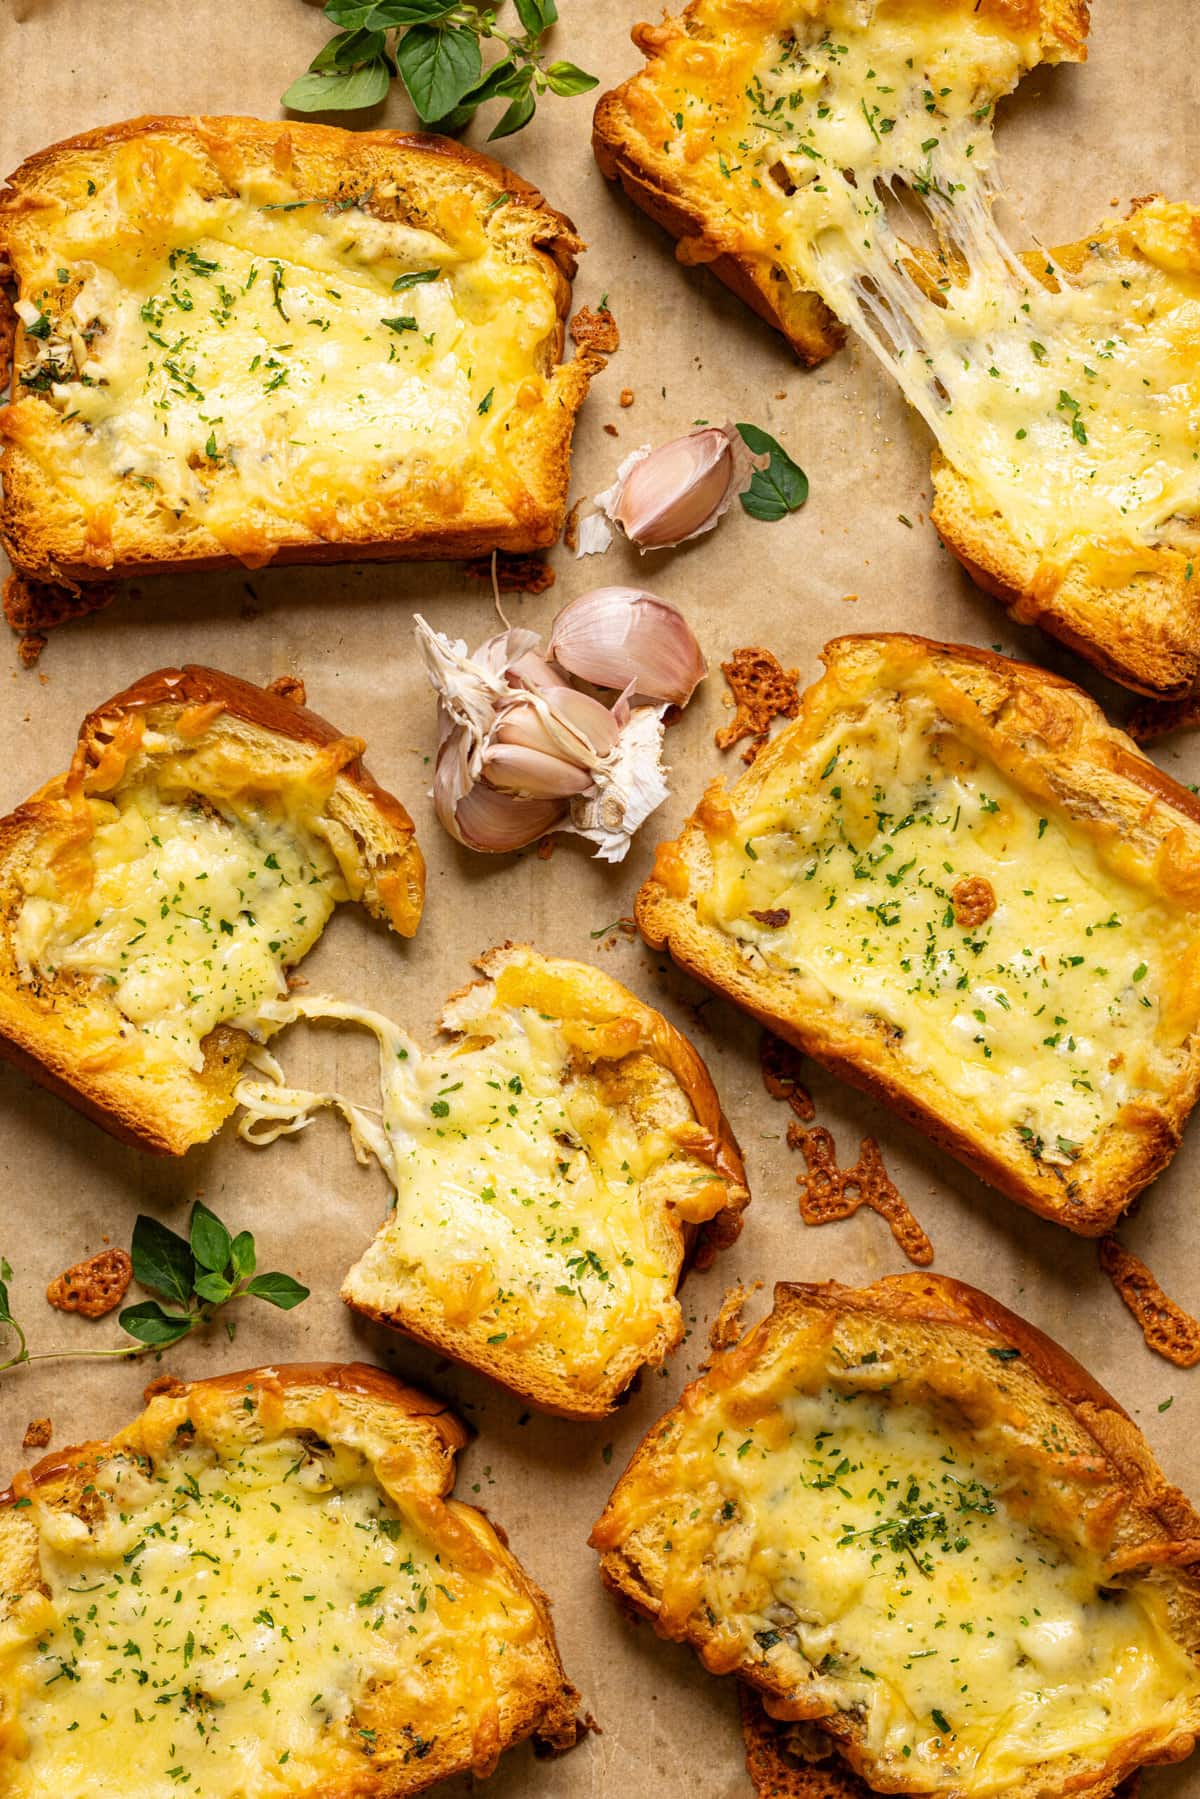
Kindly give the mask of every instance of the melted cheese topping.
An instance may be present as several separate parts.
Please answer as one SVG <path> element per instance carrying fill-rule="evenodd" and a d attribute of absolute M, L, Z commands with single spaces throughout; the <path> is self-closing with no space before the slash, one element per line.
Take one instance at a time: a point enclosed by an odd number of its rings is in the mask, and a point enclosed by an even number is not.
<path fill-rule="evenodd" d="M 713 0 L 696 14 L 696 36 L 672 38 L 632 90 L 646 129 L 667 128 L 662 151 L 684 185 L 700 187 L 721 218 L 721 238 L 783 270 L 796 288 L 817 292 L 840 319 L 860 332 L 929 425 L 950 462 L 973 485 L 978 502 L 1000 509 L 1021 544 L 1057 561 L 1082 552 L 1086 540 L 1143 545 L 1194 540 L 1179 524 L 1200 514 L 1200 263 L 1190 209 L 1154 203 L 1127 226 L 1107 225 L 1066 268 L 1047 253 L 1031 258 L 1033 273 L 1005 238 L 994 216 L 992 105 L 1046 54 L 1037 38 L 1037 7 L 1027 7 L 1024 32 L 1012 9 L 930 6 L 927 0 L 779 0 L 746 20 L 738 4 Z"/>
<path fill-rule="evenodd" d="M 128 1455 L 103 1460 L 89 1489 L 104 1515 L 92 1524 L 34 1501 L 44 1593 L 29 1592 L 0 1627 L 0 1680 L 14 1700 L 15 1722 L 0 1731 L 0 1783 L 9 1799 L 55 1794 L 57 1799 L 156 1799 L 175 1790 L 214 1798 L 311 1792 L 331 1780 L 367 1779 L 375 1771 L 381 1682 L 405 1721 L 391 1763 L 423 1760 L 464 1702 L 472 1636 L 516 1644 L 535 1629 L 533 1606 L 519 1590 L 460 1567 L 424 1529 L 402 1493 L 389 1497 L 365 1452 L 319 1443 L 307 1432 L 220 1453 L 206 1443 L 180 1447 L 154 1469 Z"/>
<path fill-rule="evenodd" d="M 269 1011 L 271 1020 L 332 1017 L 355 1021 L 375 1033 L 380 1045 L 382 1120 L 332 1095 L 288 1090 L 271 1058 L 257 1058 L 275 1078 L 241 1081 L 236 1097 L 247 1110 L 239 1129 L 251 1142 L 262 1143 L 305 1124 L 319 1105 L 336 1104 L 348 1117 L 361 1152 L 375 1154 L 396 1190 L 395 1210 L 346 1279 L 345 1296 L 387 1314 L 406 1311 L 462 1333 L 465 1346 L 528 1359 L 543 1377 L 588 1392 L 616 1375 L 623 1386 L 639 1361 L 659 1359 L 681 1335 L 681 1313 L 674 1296 L 683 1248 L 668 1220 L 702 1222 L 727 1204 L 726 1184 L 680 1140 L 693 1121 L 690 1105 L 673 1081 L 656 1096 L 656 1125 L 636 1115 L 616 1065 L 606 1075 L 579 1062 L 562 1022 L 527 1006 L 499 1006 L 492 985 L 483 983 L 455 1008 L 454 1026 L 470 1036 L 441 1053 L 425 1054 L 395 1023 L 363 1007 L 308 997 Z"/>
<path fill-rule="evenodd" d="M 863 710 L 835 714 L 811 746 L 796 754 L 722 833 L 710 835 L 713 880 L 698 902 L 698 917 L 733 935 L 750 964 L 788 977 L 807 1005 L 828 1006 L 882 1042 L 922 1080 L 935 1082 L 991 1134 L 1007 1134 L 1034 1159 L 1068 1172 L 1136 1094 L 1166 1090 L 1178 1075 L 1189 1025 L 1174 993 L 1196 958 L 1196 927 L 1153 886 L 1117 869 L 1093 832 L 1029 794 L 957 735 L 919 684 L 894 696 L 876 694 Z M 977 922 L 956 922 L 956 888 L 982 881 L 991 913 Z"/>
<path fill-rule="evenodd" d="M 460 511 L 471 483 L 483 483 L 506 505 L 514 498 L 501 473 L 508 431 L 546 399 L 558 326 L 554 280 L 534 261 L 511 261 L 472 215 L 444 234 L 386 221 L 367 210 L 367 196 L 301 201 L 286 183 L 249 176 L 238 196 L 217 198 L 194 191 L 187 164 L 160 147 L 170 211 L 130 215 L 123 163 L 137 146 L 114 153 L 114 173 L 90 204 L 56 221 L 40 247 L 46 262 L 25 286 L 48 321 L 58 282 L 78 283 L 68 316 L 42 341 L 20 380 L 55 406 L 62 424 L 53 437 L 54 479 L 89 512 L 121 481 L 134 511 L 155 514 L 166 529 L 198 523 L 229 547 L 250 546 L 250 525 L 277 535 L 297 518 L 318 532 L 337 534 L 341 507 L 368 500 L 375 509 L 417 490 L 443 514 Z"/>
<path fill-rule="evenodd" d="M 132 784 L 112 800 L 89 800 L 93 829 L 87 848 L 93 878 L 82 890 L 65 881 L 53 860 L 31 868 L 24 877 L 26 896 L 16 919 L 14 939 L 23 979 L 71 973 L 101 985 L 136 1032 L 139 1051 L 201 1069 L 204 1037 L 218 1024 L 236 1021 L 251 1029 L 262 1002 L 278 998 L 285 990 L 284 969 L 300 961 L 319 937 L 334 907 L 348 894 L 336 860 L 328 846 L 283 808 L 170 803 L 150 784 Z"/>
<path fill-rule="evenodd" d="M 953 1429 L 954 1404 L 889 1394 L 883 1357 L 871 1351 L 866 1366 L 846 1370 L 821 1352 L 732 1392 L 718 1383 L 674 1416 L 654 1474 L 613 1495 L 626 1552 L 657 1559 L 666 1617 L 704 1616 L 719 1635 L 707 1658 L 722 1669 L 756 1667 L 835 1713 L 854 1713 L 863 1727 L 869 1777 L 885 1767 L 888 1787 L 981 1795 L 1008 1791 L 1037 1763 L 1080 1755 L 1089 1767 L 1103 1765 L 1107 1749 L 1144 1731 L 1159 1741 L 1184 1725 L 1200 1691 L 1198 1671 L 1171 1637 L 1161 1595 L 1150 1581 L 1111 1584 L 1098 1555 L 1039 1516 L 1054 1475 L 1006 1458 L 994 1432 Z M 1069 1455 L 1067 1444 L 1049 1439 L 1048 1458 Z M 1069 1517 L 1079 1530 L 1079 1497 Z"/>

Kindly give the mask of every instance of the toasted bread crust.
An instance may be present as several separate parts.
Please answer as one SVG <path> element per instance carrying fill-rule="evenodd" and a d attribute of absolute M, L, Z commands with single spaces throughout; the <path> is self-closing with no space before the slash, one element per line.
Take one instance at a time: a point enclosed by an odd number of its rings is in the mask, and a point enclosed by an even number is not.
<path fill-rule="evenodd" d="M 1174 1155 L 1200 1090 L 1200 1042 L 1190 1035 L 1186 1066 L 1172 1091 L 1113 1130 L 1086 1181 L 1069 1195 L 1060 1180 L 1027 1157 L 1018 1157 L 947 1102 L 904 1074 L 895 1055 L 863 1056 L 860 1046 L 839 1042 L 788 995 L 784 980 L 747 965 L 728 936 L 700 922 L 688 892 L 673 891 L 661 874 L 667 864 L 678 869 L 683 883 L 698 878 L 706 856 L 699 809 L 675 844 L 661 846 L 659 864 L 638 895 L 634 911 L 640 930 L 654 948 L 666 947 L 681 966 L 854 1086 L 878 1099 L 1015 1201 L 1082 1235 L 1100 1236 Z M 1150 830 L 1161 847 L 1178 831 L 1179 853 L 1186 858 L 1200 850 L 1198 799 L 1151 763 L 1123 733 L 1109 725 L 1092 699 L 1061 677 L 980 649 L 938 643 L 904 634 L 836 638 L 822 654 L 830 669 L 874 644 L 887 654 L 932 658 L 977 708 L 988 740 L 1002 752 L 1017 752 L 1045 781 L 1048 799 L 1085 816 L 1090 806 L 1130 835 Z M 805 730 L 805 710 L 797 724 L 781 732 L 759 756 L 736 790 L 754 794 L 787 759 L 791 741 Z"/>
<path fill-rule="evenodd" d="M 492 497 L 489 510 L 436 511 L 416 497 L 399 504 L 381 532 L 376 513 L 349 514 L 326 532 L 300 525 L 246 556 L 227 553 L 202 529 L 194 531 L 182 551 L 176 538 L 146 532 L 137 547 L 115 559 L 102 551 L 81 556 L 71 549 L 65 521 L 37 466 L 10 447 L 3 457 L 5 489 L 0 511 L 0 539 L 17 571 L 39 580 L 69 586 L 188 569 L 197 571 L 249 565 L 397 559 L 471 558 L 499 549 L 522 554 L 556 542 L 565 516 L 573 423 L 601 359 L 586 352 L 560 365 L 577 253 L 584 247 L 570 220 L 547 204 L 538 190 L 485 153 L 431 134 L 384 131 L 351 132 L 329 125 L 234 116 L 209 118 L 148 115 L 78 134 L 34 154 L 15 171 L 0 196 L 0 262 L 13 247 L 5 219 L 17 220 L 58 185 L 73 162 L 136 140 L 162 137 L 206 150 L 219 170 L 247 151 L 291 161 L 302 197 L 326 198 L 345 184 L 387 173 L 403 184 L 407 168 L 417 183 L 426 180 L 506 202 L 500 213 L 533 220 L 527 253 L 540 260 L 554 294 L 559 326 L 552 347 L 554 403 L 544 406 L 537 440 L 523 450 L 519 469 L 523 492 L 514 510 Z M 26 333 L 17 322 L 14 355 L 18 372 L 29 350 Z M 508 225 L 493 220 L 488 229 L 503 232 Z"/>
<path fill-rule="evenodd" d="M 251 1040 L 240 1030 L 220 1024 L 204 1042 L 205 1066 L 199 1075 L 182 1069 L 168 1106 L 141 1091 L 139 1081 L 81 1060 L 78 1045 L 53 1008 L 30 1006 L 20 980 L 11 932 L 20 898 L 18 866 L 43 834 L 61 827 L 61 805 L 69 777 L 58 777 L 0 821 L 0 1056 L 45 1086 L 122 1141 L 154 1154 L 177 1155 L 214 1132 L 233 1109 L 233 1094 Z M 282 695 L 212 669 L 192 665 L 152 672 L 89 714 L 81 726 L 72 767 L 82 772 L 97 762 L 120 720 L 166 708 L 178 711 L 194 707 L 226 715 L 259 734 L 259 749 L 268 760 L 273 740 L 323 749 L 346 740 L 328 721 Z M 367 909 L 402 935 L 413 935 L 423 907 L 425 871 L 412 820 L 400 802 L 376 783 L 356 753 L 341 769 L 336 787 L 349 820 L 376 836 L 363 858 L 371 861 L 361 898 Z"/>
<path fill-rule="evenodd" d="M 538 957 L 538 963 L 560 981 L 569 981 L 578 1018 L 633 1021 L 638 1028 L 639 1050 L 671 1073 L 689 1104 L 704 1137 L 688 1144 L 691 1152 L 725 1182 L 726 1204 L 712 1217 L 698 1224 L 680 1219 L 673 1210 L 666 1212 L 659 1225 L 663 1251 L 678 1258 L 677 1289 L 691 1266 L 706 1267 L 739 1236 L 750 1195 L 741 1152 L 705 1064 L 692 1044 L 666 1019 L 605 972 L 586 964 Z M 653 1337 L 615 1354 L 602 1379 L 589 1389 L 566 1378 L 557 1367 L 505 1342 L 481 1342 L 477 1333 L 434 1310 L 408 1304 L 390 1307 L 372 1303 L 355 1281 L 352 1269 L 342 1289 L 342 1298 L 352 1309 L 390 1329 L 398 1330 L 487 1375 L 509 1391 L 552 1414 L 581 1421 L 609 1416 L 640 1369 L 659 1362 L 676 1348 L 684 1330 L 681 1316 L 672 1328 L 666 1319 Z M 529 945 L 509 943 L 492 948 L 476 964 L 487 978 L 496 979 L 507 965 L 538 954 Z M 479 982 L 460 989 L 447 1002 L 441 1028 L 454 1037 L 464 1030 L 449 1013 Z"/>
<path fill-rule="evenodd" d="M 440 1401 L 365 1363 L 261 1366 L 175 1386 L 164 1400 L 156 1401 L 184 1419 L 193 1401 L 207 1407 L 227 1396 L 248 1396 L 279 1409 L 275 1414 L 285 1429 L 290 1415 L 307 1418 L 304 1408 L 326 1397 L 344 1402 L 355 1426 L 378 1430 L 394 1440 L 407 1433 L 410 1477 L 433 1503 L 432 1530 L 455 1481 L 455 1460 L 470 1438 L 456 1414 Z M 397 1759 L 356 1779 L 353 1790 L 365 1799 L 402 1799 L 456 1773 L 487 1773 L 502 1751 L 531 1736 L 554 1752 L 570 1747 L 578 1738 L 577 1694 L 562 1670 L 547 1598 L 528 1577 L 502 1537 L 479 1510 L 451 1500 L 457 1523 L 532 1605 L 538 1629 L 534 1660 L 541 1668 L 527 1685 L 510 1686 L 499 1695 L 504 1723 L 499 1741 L 489 1735 L 486 1766 L 479 1764 L 470 1715 L 430 1746 L 430 1752 L 415 1762 Z M 144 1427 L 154 1414 L 149 1410 L 113 1438 L 67 1447 L 43 1458 L 0 1492 L 0 1567 L 8 1550 L 10 1577 L 22 1554 L 20 1542 L 5 1542 L 6 1524 L 12 1533 L 16 1507 L 36 1489 L 71 1500 L 100 1456 L 128 1447 L 142 1451 Z M 415 1439 L 406 1427 L 420 1427 Z"/>
<path fill-rule="evenodd" d="M 1167 546 L 1148 548 L 1135 573 L 1116 580 L 1100 579 L 1083 555 L 1047 568 L 1035 551 L 1022 543 L 1001 514 L 935 449 L 931 460 L 935 495 L 931 518 L 942 539 L 978 584 L 1022 622 L 1035 623 L 1113 679 L 1136 691 L 1167 698 L 1184 695 L 1200 681 L 1200 595 L 1187 574 L 1188 558 Z M 845 331 L 816 294 L 796 291 L 762 253 L 739 249 L 731 222 L 702 188 L 692 185 L 639 117 L 638 100 L 647 77 L 637 75 L 600 98 L 595 111 L 593 146 L 600 169 L 678 240 L 677 256 L 688 263 L 701 262 L 786 338 L 802 361 L 811 365 L 828 357 L 844 341 Z M 1010 18 L 1022 30 L 1036 24 L 1046 62 L 1083 61 L 1090 22 L 1088 0 L 998 0 L 993 9 L 1001 26 Z M 633 39 L 650 62 L 680 35 L 705 38 L 704 0 L 692 0 L 679 19 L 635 27 Z M 1052 250 L 1058 265 L 1070 269 L 1084 261 L 1091 238 Z M 1044 280 L 1045 255 L 1030 252 L 1024 259 L 1032 275 Z M 1092 239 L 1115 230 L 1109 220 Z"/>
<path fill-rule="evenodd" d="M 816 366 L 836 352 L 845 341 L 846 331 L 818 295 L 791 290 L 781 272 L 752 259 L 716 249 L 706 244 L 706 213 L 702 207 L 689 201 L 662 169 L 653 167 L 626 111 L 621 87 L 600 97 L 593 118 L 593 150 L 602 175 L 619 185 L 632 202 L 676 240 L 676 260 L 688 265 L 702 265 L 761 318 L 783 335 L 800 361 L 807 367 Z M 635 27 L 634 41 L 644 48 L 652 28 Z"/>
<path fill-rule="evenodd" d="M 772 1718 L 765 1708 L 761 1695 L 747 1683 L 738 1681 L 739 1716 L 746 1753 L 746 1765 L 757 1799 L 874 1799 L 874 1790 L 840 1758 L 832 1741 L 821 1730 Z M 1113 1799 L 1138 1799 L 1139 1775 L 1133 1774 L 1114 1791 Z M 793 1752 L 792 1742 L 799 1734 L 801 1754 Z"/>
<path fill-rule="evenodd" d="M 830 357 L 845 341 L 846 331 L 818 294 L 794 289 L 783 271 L 759 254 L 751 255 L 730 244 L 729 223 L 680 179 L 671 161 L 639 126 L 634 96 L 642 77 L 636 75 L 599 97 L 593 119 L 593 151 L 603 175 L 620 186 L 636 205 L 677 240 L 677 259 L 688 264 L 703 264 L 760 317 L 780 332 L 804 365 L 813 367 Z M 1086 40 L 1090 23 L 1089 0 L 989 0 L 1000 22 L 1008 15 L 1027 26 L 1031 13 L 1042 37 L 1045 61 L 1086 60 Z M 678 17 L 666 16 L 660 25 L 638 24 L 632 28 L 631 39 L 649 63 L 675 36 L 701 35 L 704 0 L 690 0 Z"/>
<path fill-rule="evenodd" d="M 668 1419 L 687 1414 L 713 1387 L 736 1388 L 741 1375 L 786 1339 L 792 1320 L 823 1312 L 832 1323 L 854 1317 L 881 1324 L 891 1344 L 911 1331 L 912 1345 L 976 1370 L 1020 1409 L 1023 1417 L 1042 1420 L 1064 1407 L 1103 1460 L 1115 1492 L 1123 1498 L 1111 1544 L 1113 1566 L 1158 1570 L 1166 1583 L 1172 1635 L 1200 1661 L 1200 1516 L 1181 1492 L 1168 1482 L 1141 1433 L 1119 1403 L 1062 1347 L 990 1296 L 957 1280 L 922 1272 L 891 1276 L 862 1289 L 824 1284 L 780 1283 L 774 1290 L 774 1311 L 687 1388 L 674 1411 L 651 1428 L 627 1467 L 590 1539 L 601 1554 L 601 1579 L 623 1602 L 652 1619 L 659 1632 L 702 1651 L 721 1626 L 697 1612 L 684 1623 L 660 1620 L 656 1581 L 641 1565 L 640 1552 L 625 1552 L 619 1506 L 622 1493 L 643 1478 L 662 1491 L 656 1464 Z M 818 1724 L 849 1762 L 779 1782 L 786 1765 L 758 1728 L 746 1732 L 751 1774 L 778 1780 L 759 1789 L 774 1799 L 853 1799 L 872 1789 L 866 1777 L 872 1765 L 861 1721 L 852 1713 L 829 1714 L 822 1707 Z M 1107 1799 L 1130 1773 L 1148 1761 L 1172 1762 L 1190 1755 L 1200 1723 L 1199 1705 L 1189 1734 L 1172 1736 L 1150 1753 L 1140 1737 L 1109 1757 L 1104 1770 L 1089 1775 L 1068 1767 L 1061 1784 L 1013 1785 L 1013 1794 L 1072 1795 L 1072 1799 Z M 735 1669 L 752 1690 L 744 1713 L 754 1725 L 759 1695 L 797 1717 L 795 1698 L 761 1661 Z"/>

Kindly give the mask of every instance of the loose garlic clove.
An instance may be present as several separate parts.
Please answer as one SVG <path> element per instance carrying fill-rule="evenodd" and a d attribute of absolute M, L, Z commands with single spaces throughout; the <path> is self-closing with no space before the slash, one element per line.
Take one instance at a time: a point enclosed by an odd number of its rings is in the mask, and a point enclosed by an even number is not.
<path fill-rule="evenodd" d="M 607 516 L 642 550 L 677 546 L 714 528 L 735 497 L 747 488 L 754 472 L 767 458 L 752 455 L 734 426 L 705 427 L 638 456 L 619 479 L 618 486 L 600 499 Z"/>
<path fill-rule="evenodd" d="M 548 657 L 576 678 L 604 687 L 683 707 L 707 672 L 707 664 L 687 621 L 674 605 L 648 592 L 626 587 L 603 587 L 585 594 L 568 604 L 553 621 Z"/>

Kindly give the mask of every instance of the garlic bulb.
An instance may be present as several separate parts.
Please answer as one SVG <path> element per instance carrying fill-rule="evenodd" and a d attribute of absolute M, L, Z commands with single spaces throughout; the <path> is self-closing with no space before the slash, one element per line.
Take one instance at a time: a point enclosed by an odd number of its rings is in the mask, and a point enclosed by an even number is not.
<path fill-rule="evenodd" d="M 706 426 L 656 448 L 645 445 L 622 460 L 613 486 L 593 497 L 601 512 L 581 521 L 577 555 L 603 552 L 613 537 L 604 520 L 608 520 L 641 549 L 673 548 L 713 529 L 737 496 L 747 489 L 755 470 L 766 465 L 768 457 L 751 453 L 734 424 L 719 427 Z"/>
<path fill-rule="evenodd" d="M 675 606 L 646 591 L 625 587 L 605 587 L 584 593 L 561 610 L 552 625 L 548 656 L 575 677 L 593 684 L 683 707 L 707 672 L 705 659 L 687 621 Z"/>
<path fill-rule="evenodd" d="M 510 628 L 472 653 L 415 617 L 417 643 L 439 702 L 439 743 L 432 796 L 440 822 L 459 842 L 476 849 L 498 852 L 521 848 L 558 828 L 592 840 L 602 860 L 622 860 L 634 831 L 668 794 L 661 754 L 667 705 L 685 703 L 706 668 L 698 646 L 681 615 L 665 602 L 634 589 L 611 589 L 584 596 L 558 616 L 552 648 L 543 655 L 536 633 Z M 620 693 L 612 706 L 568 683 L 572 673 Z M 596 641 L 589 657 L 589 627 Z"/>

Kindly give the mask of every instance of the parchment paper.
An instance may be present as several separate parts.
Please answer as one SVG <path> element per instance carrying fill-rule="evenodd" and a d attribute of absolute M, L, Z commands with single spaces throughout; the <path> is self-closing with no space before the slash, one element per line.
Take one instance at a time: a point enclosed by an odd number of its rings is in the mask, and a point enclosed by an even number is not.
<path fill-rule="evenodd" d="M 380 1172 L 355 1166 L 345 1130 L 327 1115 L 299 1138 L 256 1152 L 226 1132 L 182 1161 L 160 1162 L 123 1148 L 30 1082 L 0 1068 L 0 1251 L 14 1264 L 13 1298 L 38 1348 L 119 1339 L 114 1320 L 94 1326 L 50 1311 L 42 1293 L 54 1273 L 108 1241 L 126 1245 L 140 1209 L 181 1228 L 196 1194 L 258 1239 L 261 1266 L 286 1268 L 313 1285 L 313 1298 L 289 1315 L 246 1305 L 232 1346 L 220 1329 L 165 1356 L 162 1368 L 190 1377 L 281 1359 L 377 1360 L 450 1397 L 480 1434 L 462 1459 L 458 1491 L 505 1525 L 517 1554 L 552 1596 L 565 1665 L 604 1730 L 557 1764 L 514 1750 L 489 1786 L 490 1795 L 633 1799 L 664 1789 L 703 1799 L 747 1799 L 732 1685 L 704 1675 L 690 1653 L 624 1621 L 601 1589 L 585 1538 L 629 1452 L 697 1366 L 724 1288 L 738 1278 L 867 1281 L 906 1266 L 885 1225 L 871 1213 L 815 1231 L 800 1224 L 785 1110 L 761 1089 L 755 1028 L 635 943 L 590 935 L 628 910 L 658 838 L 671 833 L 718 764 L 739 773 L 737 753 L 719 756 L 711 734 L 726 718 L 717 663 L 741 643 L 763 643 L 812 680 L 821 644 L 839 632 L 897 628 L 1017 651 L 1082 681 L 1119 715 L 1129 703 L 1037 632 L 1017 630 L 964 576 L 928 527 L 928 437 L 866 354 L 853 346 L 814 374 L 797 370 L 783 344 L 702 271 L 678 268 L 666 239 L 601 180 L 589 150 L 590 100 L 547 101 L 533 125 L 499 150 L 577 222 L 587 242 L 575 304 L 609 298 L 623 346 L 594 387 L 576 435 L 574 495 L 605 487 L 621 454 L 705 420 L 750 419 L 779 436 L 811 476 L 808 507 L 780 524 L 754 523 L 735 508 L 715 533 L 682 551 L 640 558 L 626 546 L 582 563 L 556 549 L 557 586 L 537 599 L 511 599 L 510 618 L 544 628 L 562 602 L 593 585 L 627 580 L 656 589 L 688 610 L 715 671 L 668 740 L 675 793 L 623 867 L 610 871 L 567 844 L 550 859 L 473 857 L 440 832 L 427 799 L 435 712 L 411 647 L 411 611 L 476 643 L 494 628 L 489 591 L 451 565 L 297 569 L 170 578 L 53 637 L 34 673 L 0 639 L 0 810 L 7 811 L 66 763 L 83 713 L 145 670 L 190 659 L 261 681 L 299 671 L 315 709 L 367 739 L 373 772 L 412 809 L 429 866 L 428 911 L 415 942 L 405 947 L 345 907 L 303 969 L 312 987 L 375 1004 L 424 1034 L 481 949 L 509 936 L 600 963 L 692 1033 L 709 1063 L 747 1156 L 754 1198 L 739 1245 L 684 1290 L 689 1342 L 609 1423 L 593 1427 L 533 1415 L 482 1379 L 352 1318 L 336 1297 L 341 1276 L 384 1216 L 390 1193 Z M 1 166 L 80 130 L 145 112 L 278 113 L 278 96 L 324 41 L 329 28 L 305 0 L 0 0 Z M 1096 1249 L 1003 1200 L 882 1110 L 814 1070 L 811 1088 L 848 1161 L 869 1133 L 936 1245 L 936 1269 L 981 1285 L 1067 1344 L 1137 1417 L 1170 1477 L 1200 1497 L 1200 1378 L 1153 1357 L 1096 1265 Z M 1000 113 L 1003 167 L 1032 227 L 1048 242 L 1072 240 L 1137 194 L 1200 198 L 1193 0 L 1100 0 L 1088 66 L 1036 72 Z M 0 1378 L 0 1474 L 22 1465 L 26 1420 L 49 1414 L 56 1447 L 113 1429 L 135 1413 L 155 1363 L 65 1363 Z M 1200 1310 L 1200 1265 L 1193 1225 L 1200 1124 L 1121 1233 L 1183 1305 Z M 637 0 L 562 0 L 557 49 L 613 84 L 636 65 L 627 29 L 648 10 Z M 280 1052 L 297 1081 L 371 1094 L 372 1051 L 360 1034 L 297 1026 Z M 1200 779 L 1200 739 L 1175 738 L 1154 753 L 1181 780 Z M 1150 1775 L 1146 1799 L 1200 1795 L 1200 1766 Z M 398 96 L 361 124 L 411 124 Z"/>

